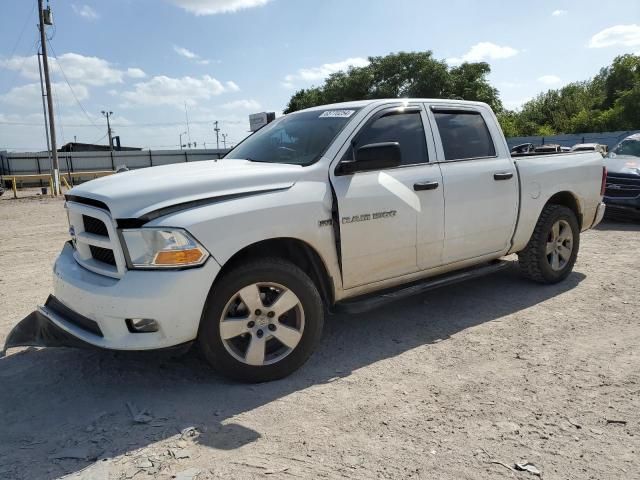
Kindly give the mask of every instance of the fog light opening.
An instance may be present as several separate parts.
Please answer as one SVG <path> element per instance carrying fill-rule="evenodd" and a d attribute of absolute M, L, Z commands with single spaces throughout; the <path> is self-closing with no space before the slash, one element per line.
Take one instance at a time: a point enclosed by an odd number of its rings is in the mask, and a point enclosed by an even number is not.
<path fill-rule="evenodd" d="M 126 324 L 129 332 L 134 333 L 148 333 L 157 332 L 159 328 L 157 321 L 152 319 L 126 319 Z"/>

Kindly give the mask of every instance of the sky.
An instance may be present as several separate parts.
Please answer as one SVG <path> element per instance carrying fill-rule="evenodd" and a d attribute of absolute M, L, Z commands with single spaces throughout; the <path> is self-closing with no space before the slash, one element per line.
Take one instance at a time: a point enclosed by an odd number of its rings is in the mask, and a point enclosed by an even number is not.
<path fill-rule="evenodd" d="M 515 109 L 542 91 L 592 77 L 619 54 L 640 52 L 640 0 L 519 0 L 515 1 L 481 0 L 145 0 L 49 0 L 55 22 L 47 31 L 58 142 L 107 143 L 106 121 L 100 111 L 112 111 L 112 126 L 123 145 L 157 149 L 178 149 L 180 141 L 200 147 L 215 148 L 214 120 L 219 122 L 221 146 L 234 144 L 247 135 L 249 114 L 264 111 L 282 112 L 295 90 L 319 84 L 332 72 L 367 63 L 367 57 L 402 51 L 432 51 L 435 57 L 454 65 L 464 61 L 487 61 L 493 69 L 489 80 L 496 86 L 506 107 Z M 38 45 L 36 0 L 0 0 L 0 150 L 30 151 L 46 149 L 46 144 L 36 56 Z"/>

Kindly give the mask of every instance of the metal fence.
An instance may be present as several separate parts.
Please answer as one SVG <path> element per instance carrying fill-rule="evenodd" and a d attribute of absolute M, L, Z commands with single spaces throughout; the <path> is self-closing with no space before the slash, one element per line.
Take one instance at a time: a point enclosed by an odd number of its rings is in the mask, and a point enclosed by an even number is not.
<path fill-rule="evenodd" d="M 527 143 L 533 143 L 534 145 L 551 144 L 558 144 L 562 146 L 566 146 L 571 147 L 576 144 L 583 143 L 597 143 L 606 145 L 611 149 L 626 137 L 635 133 L 640 133 L 640 130 L 633 131 L 600 132 L 592 133 L 564 134 L 561 135 L 545 136 L 512 137 L 506 139 L 510 148 L 516 145 Z"/>
<path fill-rule="evenodd" d="M 189 149 L 187 150 L 161 150 L 97 152 L 62 152 L 58 153 L 60 173 L 88 172 L 95 171 L 114 170 L 122 165 L 130 169 L 136 169 L 178 163 L 218 159 L 225 155 L 229 151 L 224 149 Z M 0 152 L 0 176 L 9 177 L 13 175 L 46 174 L 51 170 L 51 161 L 47 152 L 21 153 L 14 153 Z"/>
<path fill-rule="evenodd" d="M 120 166 L 125 166 L 130 169 L 135 169 L 177 163 L 207 160 L 220 158 L 226 154 L 229 150 L 221 149 L 190 149 L 186 150 L 160 150 L 97 152 L 59 152 L 59 163 L 61 172 L 66 173 L 114 170 Z M 640 133 L 640 130 L 630 131 L 604 132 L 547 136 L 513 137 L 506 139 L 509 147 L 524 143 L 532 143 L 538 145 L 551 143 L 569 147 L 579 143 L 600 143 L 612 148 L 629 134 Z M 14 153 L 0 152 L 0 177 L 15 175 L 42 174 L 50 171 L 51 163 L 47 152 L 25 153 Z"/>

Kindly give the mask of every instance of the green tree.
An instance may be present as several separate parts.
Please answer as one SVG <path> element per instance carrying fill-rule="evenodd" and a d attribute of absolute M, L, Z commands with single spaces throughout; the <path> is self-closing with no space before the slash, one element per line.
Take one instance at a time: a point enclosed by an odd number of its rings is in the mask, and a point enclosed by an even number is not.
<path fill-rule="evenodd" d="M 498 111 L 503 110 L 497 89 L 491 86 L 486 78 L 491 70 L 487 63 L 466 63 L 450 69 L 444 60 L 436 60 L 430 50 L 425 52 L 403 52 L 369 58 L 369 65 L 362 67 L 352 67 L 348 71 L 335 73 L 329 76 L 322 86 L 299 90 L 291 98 L 284 113 L 288 113 L 312 106 L 353 100 L 412 97 L 417 98 L 459 98 L 487 102 Z"/>
<path fill-rule="evenodd" d="M 616 57 L 610 66 L 604 67 L 594 78 L 541 93 L 524 105 L 520 111 L 509 111 L 504 109 L 497 89 L 488 82 L 487 78 L 490 73 L 490 67 L 486 62 L 466 63 L 451 68 L 443 61 L 434 58 L 431 51 L 419 52 L 401 52 L 388 55 L 369 58 L 370 65 L 332 74 L 322 85 L 300 90 L 292 96 L 284 113 L 319 105 L 353 100 L 412 97 L 419 98 L 449 98 L 481 101 L 489 104 L 495 111 L 506 137 L 536 135 L 547 136 L 560 133 L 574 133 L 640 129 L 640 56 L 630 54 Z"/>
<path fill-rule="evenodd" d="M 502 116 L 510 122 L 509 129 L 520 135 L 548 135 L 562 133 L 574 133 L 640 129 L 640 55 L 624 55 L 616 58 L 610 66 L 604 68 L 592 79 L 586 81 L 573 83 L 562 88 L 545 92 L 524 104 L 521 110 L 508 117 Z"/>

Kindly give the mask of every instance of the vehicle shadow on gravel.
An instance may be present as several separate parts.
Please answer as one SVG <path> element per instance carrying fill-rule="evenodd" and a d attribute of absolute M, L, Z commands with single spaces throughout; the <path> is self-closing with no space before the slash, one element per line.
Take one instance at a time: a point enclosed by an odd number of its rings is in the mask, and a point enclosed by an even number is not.
<path fill-rule="evenodd" d="M 330 382 L 376 362 L 394 357 L 412 349 L 444 341 L 456 333 L 525 309 L 575 288 L 586 277 L 577 271 L 559 285 L 545 286 L 526 281 L 512 268 L 490 276 L 434 291 L 365 314 L 328 316 L 323 340 L 318 350 L 301 370 L 281 381 L 258 385 L 239 384 L 217 377 L 195 353 L 175 360 L 160 354 L 132 354 L 64 349 L 31 349 L 0 358 L 0 478 L 54 478 L 81 470 L 100 458 L 126 454 L 176 435 L 190 436 L 195 433 L 188 427 L 195 427 L 200 433 L 190 439 L 213 449 L 230 450 L 253 442 L 263 434 L 236 423 L 234 417 L 315 385 Z M 139 418 L 143 423 L 135 423 L 130 409 L 137 413 L 148 412 L 149 416 Z"/>
<path fill-rule="evenodd" d="M 628 231 L 632 232 L 636 231 L 640 231 L 640 215 L 636 217 L 625 217 L 617 215 L 613 215 L 605 217 L 604 221 L 594 228 L 597 230 L 604 231 Z"/>

